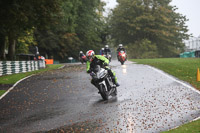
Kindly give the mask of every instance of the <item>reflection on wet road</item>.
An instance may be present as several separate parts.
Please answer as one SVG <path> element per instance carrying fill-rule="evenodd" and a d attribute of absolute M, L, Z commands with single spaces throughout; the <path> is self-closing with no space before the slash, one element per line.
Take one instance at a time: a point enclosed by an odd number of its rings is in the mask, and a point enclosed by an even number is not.
<path fill-rule="evenodd" d="M 126 65 L 122 65 L 122 74 L 126 74 L 127 72 Z"/>
<path fill-rule="evenodd" d="M 120 63 L 116 61 L 112 61 L 111 64 L 112 68 L 116 73 L 120 85 L 117 97 L 112 97 L 107 101 L 103 101 L 96 88 L 90 84 L 90 76 L 86 74 L 84 65 L 79 66 L 75 69 L 65 69 L 47 73 L 40 76 L 34 76 L 23 83 L 18 85 L 13 92 L 0 101 L 1 109 L 0 131 L 21 132 L 43 132 L 48 131 L 53 132 L 57 131 L 74 132 L 147 132 L 157 132 L 164 131 L 190 121 L 200 116 L 200 94 L 166 76 L 154 70 L 147 66 L 143 65 L 134 64 L 130 62 L 125 62 L 125 65 L 120 65 Z"/>

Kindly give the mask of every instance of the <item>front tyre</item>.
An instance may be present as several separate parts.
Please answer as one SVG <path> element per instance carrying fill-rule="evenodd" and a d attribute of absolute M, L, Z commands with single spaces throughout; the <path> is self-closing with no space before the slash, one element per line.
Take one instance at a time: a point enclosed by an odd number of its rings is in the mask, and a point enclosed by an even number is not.
<path fill-rule="evenodd" d="M 112 92 L 112 96 L 116 96 L 117 94 L 117 88 L 115 86 L 115 89 L 113 93 Z"/>
<path fill-rule="evenodd" d="M 101 95 L 104 100 L 108 100 L 108 92 L 107 92 L 104 84 L 102 84 L 99 86 L 99 90 Z"/>

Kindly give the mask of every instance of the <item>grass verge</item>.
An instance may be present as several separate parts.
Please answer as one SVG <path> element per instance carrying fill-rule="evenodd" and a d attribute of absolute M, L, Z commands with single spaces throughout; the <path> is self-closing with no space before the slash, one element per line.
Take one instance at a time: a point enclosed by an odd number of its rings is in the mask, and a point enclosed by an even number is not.
<path fill-rule="evenodd" d="M 0 90 L 0 96 L 4 94 L 6 91 L 7 90 Z"/>
<path fill-rule="evenodd" d="M 198 120 L 187 124 L 185 124 L 175 129 L 168 131 L 162 133 L 199 133 L 200 131 L 200 120 Z"/>
<path fill-rule="evenodd" d="M 44 69 L 40 69 L 35 71 L 22 73 L 8 75 L 2 76 L 0 78 L 0 84 L 13 84 L 20 80 L 21 79 L 30 75 L 39 73 L 51 70 L 56 69 L 64 65 L 58 64 L 54 65 L 46 65 L 48 66 Z"/>
<path fill-rule="evenodd" d="M 197 68 L 200 68 L 200 59 L 196 58 L 161 58 L 157 59 L 132 59 L 130 60 L 139 64 L 144 64 L 152 66 L 162 70 L 169 74 L 174 76 L 182 80 L 187 82 L 197 89 L 198 90 L 200 90 L 200 82 L 198 82 L 196 81 L 197 77 Z M 200 120 L 196 120 L 198 121 L 191 122 L 187 124 L 181 126 L 175 129 L 166 132 L 185 133 L 200 132 Z"/>

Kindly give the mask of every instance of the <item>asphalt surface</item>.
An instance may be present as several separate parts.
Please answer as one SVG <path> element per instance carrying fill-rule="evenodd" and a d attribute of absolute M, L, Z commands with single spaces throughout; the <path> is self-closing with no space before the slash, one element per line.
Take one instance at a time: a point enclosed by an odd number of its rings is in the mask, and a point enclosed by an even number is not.
<path fill-rule="evenodd" d="M 112 61 L 111 64 L 112 68 L 116 73 L 120 87 L 118 87 L 118 95 L 115 97 L 110 97 L 108 101 L 103 101 L 96 88 L 90 84 L 90 77 L 86 72 L 86 65 L 74 64 L 68 65 L 63 69 L 51 71 L 37 75 L 35 75 L 21 82 L 0 101 L 0 132 L 54 132 L 136 132 L 159 132 L 168 130 L 190 121 L 196 118 L 200 117 L 200 94 L 189 87 L 178 82 L 172 77 L 154 70 L 150 66 L 134 64 L 128 61 L 123 65 L 116 61 Z"/>

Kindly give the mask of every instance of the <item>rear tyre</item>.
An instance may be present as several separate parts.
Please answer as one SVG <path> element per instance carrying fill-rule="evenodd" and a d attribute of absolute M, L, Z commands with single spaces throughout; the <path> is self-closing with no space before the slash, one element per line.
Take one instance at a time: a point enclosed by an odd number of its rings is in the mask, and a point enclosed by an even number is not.
<path fill-rule="evenodd" d="M 105 87 L 102 83 L 99 87 L 99 90 L 101 95 L 104 100 L 108 100 L 108 92 L 107 92 Z"/>

